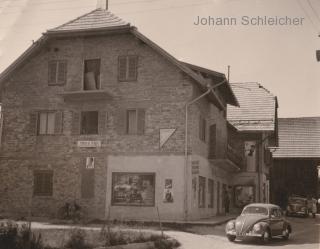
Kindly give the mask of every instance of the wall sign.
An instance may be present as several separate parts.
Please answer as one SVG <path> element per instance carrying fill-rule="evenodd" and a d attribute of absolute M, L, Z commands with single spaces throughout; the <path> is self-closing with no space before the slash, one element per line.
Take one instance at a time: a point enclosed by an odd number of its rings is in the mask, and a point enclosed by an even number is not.
<path fill-rule="evenodd" d="M 160 148 L 162 147 L 173 134 L 176 130 L 175 128 L 171 129 L 160 129 Z"/>
<path fill-rule="evenodd" d="M 101 141 L 77 141 L 77 146 L 82 148 L 87 147 L 92 148 L 97 147 L 101 147 Z"/>

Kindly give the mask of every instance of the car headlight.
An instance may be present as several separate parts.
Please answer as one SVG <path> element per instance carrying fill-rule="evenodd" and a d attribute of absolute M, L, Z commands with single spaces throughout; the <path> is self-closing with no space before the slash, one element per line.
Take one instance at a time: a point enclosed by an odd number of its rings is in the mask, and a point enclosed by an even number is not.
<path fill-rule="evenodd" d="M 259 223 L 258 223 L 253 226 L 253 230 L 254 232 L 258 232 L 262 230 L 262 225 Z"/>
<path fill-rule="evenodd" d="M 233 221 L 229 221 L 227 224 L 226 228 L 228 229 L 226 230 L 231 230 L 235 229 L 235 222 Z"/>

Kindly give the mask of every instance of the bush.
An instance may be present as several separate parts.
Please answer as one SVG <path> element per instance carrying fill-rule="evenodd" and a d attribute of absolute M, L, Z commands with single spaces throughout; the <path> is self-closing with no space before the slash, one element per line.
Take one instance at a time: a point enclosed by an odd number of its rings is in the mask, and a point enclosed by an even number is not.
<path fill-rule="evenodd" d="M 87 243 L 86 244 L 85 237 L 85 233 L 83 230 L 79 229 L 75 229 L 71 231 L 71 235 L 69 240 L 66 245 L 66 248 L 69 249 L 89 249 L 93 248 L 92 246 Z"/>
<path fill-rule="evenodd" d="M 180 243 L 178 241 L 174 240 L 163 239 L 159 239 L 154 242 L 155 244 L 155 248 L 160 249 L 171 249 L 176 248 L 180 246 Z"/>
<path fill-rule="evenodd" d="M 37 237 L 31 230 L 31 224 L 24 224 L 20 227 L 15 223 L 11 221 L 8 221 L 4 223 L 0 223 L 0 248 L 3 249 L 45 249 L 42 242 L 41 235 L 40 233 Z"/>

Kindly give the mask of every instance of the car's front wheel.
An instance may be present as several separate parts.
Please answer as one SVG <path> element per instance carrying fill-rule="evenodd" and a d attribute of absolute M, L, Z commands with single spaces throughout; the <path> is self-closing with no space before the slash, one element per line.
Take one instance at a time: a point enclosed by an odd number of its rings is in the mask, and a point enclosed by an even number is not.
<path fill-rule="evenodd" d="M 288 227 L 286 227 L 286 228 L 283 232 L 283 236 L 282 236 L 284 240 L 288 240 L 289 238 L 290 232 Z"/>
<path fill-rule="evenodd" d="M 262 235 L 261 239 L 263 243 L 268 243 L 271 239 L 271 234 L 269 229 L 266 229 L 266 230 Z"/>
<path fill-rule="evenodd" d="M 230 242 L 234 242 L 236 238 L 236 236 L 232 235 L 227 235 L 227 237 Z"/>

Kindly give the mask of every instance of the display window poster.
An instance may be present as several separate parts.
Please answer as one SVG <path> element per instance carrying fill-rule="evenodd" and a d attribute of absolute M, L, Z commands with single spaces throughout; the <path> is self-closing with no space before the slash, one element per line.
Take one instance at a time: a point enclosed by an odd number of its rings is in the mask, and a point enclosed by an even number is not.
<path fill-rule="evenodd" d="M 137 206 L 155 206 L 155 173 L 135 173 L 117 172 L 113 172 L 112 175 L 112 205 Z"/>
<path fill-rule="evenodd" d="M 163 202 L 168 203 L 172 203 L 174 202 L 173 189 L 173 180 L 171 179 L 165 179 L 165 183 L 163 197 Z"/>
<path fill-rule="evenodd" d="M 241 208 L 250 203 L 254 202 L 254 197 L 255 193 L 254 190 L 254 186 L 246 185 L 248 186 L 238 185 L 240 186 L 235 186 L 235 204 L 237 207 L 241 207 Z"/>

